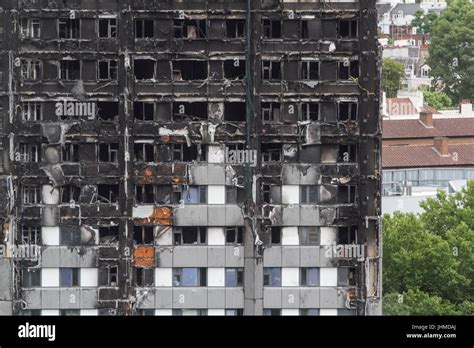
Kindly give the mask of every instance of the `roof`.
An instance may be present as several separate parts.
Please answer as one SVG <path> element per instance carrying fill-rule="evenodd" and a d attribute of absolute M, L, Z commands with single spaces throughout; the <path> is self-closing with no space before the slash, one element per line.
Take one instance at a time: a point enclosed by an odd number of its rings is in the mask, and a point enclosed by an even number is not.
<path fill-rule="evenodd" d="M 459 137 L 474 136 L 474 118 L 452 118 L 448 119 L 433 119 L 433 128 L 426 128 L 418 119 L 388 120 L 383 120 L 383 139 L 395 139 L 418 138 L 430 138 L 442 136 L 449 137 Z"/>
<path fill-rule="evenodd" d="M 474 144 L 469 144 L 467 145 L 449 145 L 449 150 L 450 156 L 441 156 L 434 150 L 432 145 L 423 145 L 419 146 L 415 145 L 404 145 L 382 146 L 382 168 L 403 168 L 424 167 L 453 166 L 461 166 L 474 165 Z M 451 156 L 453 153 L 457 153 L 456 157 Z"/>
<path fill-rule="evenodd" d="M 379 4 L 376 4 L 376 7 L 378 14 L 379 17 L 386 13 L 390 11 L 391 7 L 391 4 L 389 3 L 383 3 Z"/>
<path fill-rule="evenodd" d="M 414 15 L 417 11 L 421 11 L 421 7 L 420 4 L 415 4 L 417 3 L 413 4 L 398 4 L 393 8 L 392 13 L 397 13 L 400 11 L 402 11 L 404 16 L 407 15 Z"/>

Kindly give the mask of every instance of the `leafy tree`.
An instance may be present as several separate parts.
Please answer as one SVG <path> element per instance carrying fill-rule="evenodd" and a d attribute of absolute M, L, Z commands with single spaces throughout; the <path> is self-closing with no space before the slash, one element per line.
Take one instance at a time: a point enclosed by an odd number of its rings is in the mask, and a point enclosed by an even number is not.
<path fill-rule="evenodd" d="M 430 106 L 438 110 L 445 109 L 449 108 L 453 106 L 453 103 L 451 99 L 446 93 L 438 91 L 424 91 L 423 94 L 425 102 Z"/>
<path fill-rule="evenodd" d="M 471 78 L 474 74 L 474 61 L 472 58 L 474 55 L 474 5 L 468 0 L 454 0 L 448 3 L 448 6 L 432 24 L 431 33 L 431 43 L 429 47 L 429 54 L 428 63 L 432 69 L 430 73 L 433 78 L 435 84 L 442 83 L 444 92 L 455 102 L 465 98 L 474 98 L 474 79 Z"/>
<path fill-rule="evenodd" d="M 392 216 L 384 215 L 384 229 L 383 246 L 384 250 L 383 269 L 384 313 L 394 315 L 474 315 L 474 181 L 469 181 L 467 187 L 454 195 L 449 195 L 440 190 L 435 198 L 430 198 L 420 204 L 424 211 L 419 216 L 411 213 L 396 213 Z"/>
<path fill-rule="evenodd" d="M 401 88 L 402 81 L 405 75 L 405 69 L 404 65 L 394 60 L 387 58 L 383 59 L 382 72 L 382 88 L 386 93 L 388 98 L 395 98 L 397 95 L 397 93 Z"/>
<path fill-rule="evenodd" d="M 438 15 L 434 13 L 430 13 L 424 14 L 424 12 L 422 11 L 417 11 L 414 16 L 415 18 L 411 21 L 411 26 L 417 28 L 417 33 L 422 34 L 430 34 L 432 29 L 433 23 L 438 17 Z"/>

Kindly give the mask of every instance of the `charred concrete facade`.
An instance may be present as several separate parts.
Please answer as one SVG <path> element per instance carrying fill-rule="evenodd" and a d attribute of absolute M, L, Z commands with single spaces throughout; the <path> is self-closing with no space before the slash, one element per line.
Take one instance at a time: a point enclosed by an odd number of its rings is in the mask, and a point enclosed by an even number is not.
<path fill-rule="evenodd" d="M 380 313 L 381 284 L 380 189 L 379 53 L 376 38 L 375 0 L 343 1 L 264 0 L 260 1 L 84 0 L 3 0 L 0 10 L 0 48 L 1 186 L 2 254 L 0 258 L 0 314 L 105 315 L 367 315 Z"/>

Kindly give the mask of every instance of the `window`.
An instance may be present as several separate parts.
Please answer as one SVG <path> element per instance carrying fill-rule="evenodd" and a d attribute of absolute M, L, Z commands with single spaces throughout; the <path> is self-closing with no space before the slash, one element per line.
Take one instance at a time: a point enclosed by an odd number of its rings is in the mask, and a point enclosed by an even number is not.
<path fill-rule="evenodd" d="M 262 110 L 262 120 L 264 123 L 267 122 L 278 122 L 280 119 L 280 104 L 278 103 L 263 103 L 261 104 Z"/>
<path fill-rule="evenodd" d="M 205 151 L 202 151 L 202 145 L 193 145 L 189 147 L 185 144 L 170 144 L 166 145 L 160 145 L 158 149 L 158 162 L 180 162 L 201 161 L 205 161 Z"/>
<path fill-rule="evenodd" d="M 319 273 L 319 268 L 301 268 L 300 271 L 300 285 L 302 286 L 315 287 L 319 286 L 320 283 L 319 278 L 320 278 Z"/>
<path fill-rule="evenodd" d="M 32 185 L 30 186 L 22 186 L 22 202 L 24 205 L 35 204 L 40 204 L 41 202 L 41 197 L 40 186 Z"/>
<path fill-rule="evenodd" d="M 263 273 L 264 286 L 279 287 L 281 286 L 281 268 L 272 267 L 274 268 L 272 268 L 264 267 L 264 275 Z"/>
<path fill-rule="evenodd" d="M 338 29 L 338 36 L 342 38 L 356 38 L 358 33 L 357 29 L 358 21 L 356 20 L 340 20 L 339 19 L 337 31 Z"/>
<path fill-rule="evenodd" d="M 357 243 L 357 235 L 358 227 L 359 226 L 355 225 L 353 226 L 347 227 L 349 226 L 344 226 L 338 227 L 338 244 L 350 244 Z"/>
<path fill-rule="evenodd" d="M 151 59 L 134 59 L 134 75 L 136 80 L 147 80 L 154 79 L 155 77 L 155 60 Z"/>
<path fill-rule="evenodd" d="M 140 316 L 154 316 L 155 314 L 155 310 L 153 309 L 137 309 L 136 313 Z"/>
<path fill-rule="evenodd" d="M 263 19 L 262 25 L 263 37 L 266 38 L 281 38 L 282 26 L 281 20 L 277 20 Z"/>
<path fill-rule="evenodd" d="M 226 199 L 226 204 L 238 204 L 243 203 L 245 196 L 245 190 L 242 188 L 237 187 L 233 186 L 226 186 L 226 191 L 225 195 Z"/>
<path fill-rule="evenodd" d="M 207 272 L 206 268 L 173 268 L 173 286 L 177 287 L 202 286 L 207 286 Z"/>
<path fill-rule="evenodd" d="M 23 274 L 22 281 L 22 287 L 27 288 L 36 287 L 40 287 L 41 285 L 41 269 L 33 269 L 23 268 L 22 270 Z"/>
<path fill-rule="evenodd" d="M 231 245 L 238 244 L 243 244 L 243 227 L 225 227 L 226 244 L 233 244 Z"/>
<path fill-rule="evenodd" d="M 186 204 L 192 204 L 207 203 L 207 186 L 185 186 L 181 185 L 174 188 L 173 197 L 173 203 L 178 204 L 182 200 Z"/>
<path fill-rule="evenodd" d="M 315 121 L 319 120 L 319 103 L 310 102 L 308 103 L 302 103 L 302 106 L 301 121 Z"/>
<path fill-rule="evenodd" d="M 274 245 L 280 245 L 281 243 L 281 236 L 282 232 L 281 227 L 272 227 L 270 228 L 271 238 L 271 244 Z"/>
<path fill-rule="evenodd" d="M 78 144 L 76 144 L 66 143 L 62 148 L 62 161 L 65 162 L 78 162 L 79 160 L 79 148 Z"/>
<path fill-rule="evenodd" d="M 263 309 L 263 316 L 280 316 L 281 314 L 281 309 Z"/>
<path fill-rule="evenodd" d="M 228 79 L 237 80 L 241 80 L 245 78 L 246 70 L 246 64 L 245 60 L 235 59 L 231 60 L 226 60 L 223 62 L 224 72 L 224 77 Z"/>
<path fill-rule="evenodd" d="M 270 204 L 281 204 L 281 186 L 275 185 L 266 184 L 262 184 L 262 195 L 263 203 Z"/>
<path fill-rule="evenodd" d="M 134 267 L 135 281 L 135 286 L 140 287 L 146 287 L 153 286 L 154 284 L 154 268 L 152 268 Z"/>
<path fill-rule="evenodd" d="M 357 201 L 357 197 L 356 186 L 352 185 L 348 185 L 350 186 L 339 186 L 339 190 L 338 195 L 339 203 L 345 203 L 349 204 L 358 202 Z"/>
<path fill-rule="evenodd" d="M 117 36 L 117 19 L 113 18 L 102 18 L 104 19 L 99 19 L 98 24 L 98 28 L 99 38 L 116 38 Z"/>
<path fill-rule="evenodd" d="M 60 232 L 60 245 L 75 246 L 81 245 L 81 234 L 79 230 L 74 228 L 61 227 Z"/>
<path fill-rule="evenodd" d="M 135 38 L 153 38 L 154 36 L 154 21 L 152 20 L 135 20 Z"/>
<path fill-rule="evenodd" d="M 319 316 L 320 314 L 320 310 L 318 309 L 300 309 L 300 316 Z"/>
<path fill-rule="evenodd" d="M 40 145 L 30 144 L 21 143 L 20 146 L 20 152 L 21 160 L 25 162 L 32 162 L 36 163 L 41 161 L 41 149 Z"/>
<path fill-rule="evenodd" d="M 206 243 L 207 227 L 175 227 L 173 230 L 174 245 L 199 245 L 197 244 L 205 245 Z"/>
<path fill-rule="evenodd" d="M 338 280 L 337 285 L 340 286 L 356 286 L 357 279 L 356 278 L 356 268 L 352 267 L 340 267 L 337 269 L 338 273 Z"/>
<path fill-rule="evenodd" d="M 145 226 L 135 225 L 134 228 L 134 241 L 135 243 L 140 245 L 153 244 L 154 240 L 154 227 L 152 226 Z"/>
<path fill-rule="evenodd" d="M 101 143 L 103 144 L 98 144 L 98 156 L 99 162 L 112 163 L 117 163 L 118 155 L 118 149 L 119 147 L 117 143 Z"/>
<path fill-rule="evenodd" d="M 22 121 L 41 121 L 42 119 L 42 104 L 39 102 L 23 102 L 22 105 Z"/>
<path fill-rule="evenodd" d="M 99 229 L 99 243 L 102 244 L 109 244 L 118 242 L 119 236 L 119 230 L 118 226 L 100 226 Z"/>
<path fill-rule="evenodd" d="M 60 309 L 60 316 L 80 316 L 80 310 L 78 309 Z"/>
<path fill-rule="evenodd" d="M 40 316 L 41 314 L 41 309 L 36 309 L 24 310 L 22 309 L 19 313 L 20 316 Z"/>
<path fill-rule="evenodd" d="M 243 316 L 243 309 L 226 309 L 225 311 L 225 315 L 228 316 Z"/>
<path fill-rule="evenodd" d="M 281 62 L 279 61 L 269 61 L 263 60 L 262 63 L 262 79 L 265 80 L 281 80 Z"/>
<path fill-rule="evenodd" d="M 199 20 L 195 19 L 184 19 L 186 20 L 178 19 L 174 19 L 174 38 L 186 38 L 190 39 L 205 38 L 206 36 L 206 19 Z"/>
<path fill-rule="evenodd" d="M 29 245 L 40 245 L 41 243 L 41 227 L 37 226 L 34 226 L 22 225 L 21 229 L 22 237 L 22 241 L 21 239 L 22 244 Z"/>
<path fill-rule="evenodd" d="M 136 120 L 149 121 L 153 121 L 154 119 L 154 103 L 144 102 L 134 102 L 134 117 Z"/>
<path fill-rule="evenodd" d="M 102 202 L 103 203 L 114 204 L 118 203 L 119 187 L 118 185 L 117 185 L 98 184 L 100 185 L 97 185 L 98 189 L 98 200 Z"/>
<path fill-rule="evenodd" d="M 98 79 L 101 80 L 116 80 L 117 78 L 117 72 L 118 64 L 117 60 L 104 60 L 98 62 L 99 69 L 98 70 Z"/>
<path fill-rule="evenodd" d="M 238 287 L 243 286 L 243 282 L 244 272 L 243 268 L 226 268 L 225 271 L 225 286 L 228 287 Z"/>
<path fill-rule="evenodd" d="M 183 102 L 174 102 L 173 105 L 173 120 L 178 121 L 198 121 L 208 119 L 208 104 L 204 102 L 197 102 L 193 103 Z"/>
<path fill-rule="evenodd" d="M 226 37 L 229 38 L 243 38 L 245 34 L 245 20 L 243 19 L 228 19 L 225 21 L 226 29 Z"/>
<path fill-rule="evenodd" d="M 151 143 L 135 143 L 134 146 L 134 150 L 135 158 L 137 162 L 153 162 L 154 160 L 154 145 Z"/>
<path fill-rule="evenodd" d="M 118 286 L 118 266 L 116 265 L 108 265 L 103 268 L 100 268 L 100 275 L 101 275 L 99 283 L 100 286 L 109 286 L 114 287 Z"/>
<path fill-rule="evenodd" d="M 299 239 L 299 244 L 302 245 L 308 246 L 312 245 L 315 246 L 320 245 L 320 231 L 319 227 L 313 226 L 301 226 L 303 227 L 298 227 Z"/>
<path fill-rule="evenodd" d="M 138 186 L 137 184 L 136 189 L 136 193 L 135 198 L 136 196 L 136 202 L 140 204 L 151 204 L 155 203 L 155 190 L 153 185 L 142 185 Z"/>
<path fill-rule="evenodd" d="M 346 102 L 342 102 L 340 103 L 339 104 L 339 121 L 343 121 L 352 120 L 354 121 L 357 120 L 357 103 Z"/>
<path fill-rule="evenodd" d="M 339 62 L 339 75 L 338 75 L 340 80 L 350 80 L 355 79 L 359 77 L 359 66 L 358 61 L 353 61 L 345 60 L 341 62 Z"/>
<path fill-rule="evenodd" d="M 262 155 L 262 161 L 265 162 L 277 162 L 281 161 L 282 149 L 282 144 L 280 143 L 262 143 L 261 147 Z"/>
<path fill-rule="evenodd" d="M 302 76 L 301 76 L 303 80 L 318 80 L 319 78 L 319 62 L 317 61 L 302 61 L 301 64 L 302 69 L 301 72 Z"/>
<path fill-rule="evenodd" d="M 339 145 L 338 160 L 338 162 L 356 162 L 357 160 L 357 149 L 355 144 L 346 144 L 342 145 Z"/>
<path fill-rule="evenodd" d="M 309 20 L 302 20 L 301 24 L 302 34 L 302 38 L 305 39 L 319 39 L 321 36 L 322 31 L 321 26 L 321 20 L 319 19 L 313 19 Z"/>
<path fill-rule="evenodd" d="M 315 185 L 301 185 L 300 188 L 300 202 L 303 204 L 317 204 L 319 201 L 319 186 Z"/>
<path fill-rule="evenodd" d="M 80 284 L 80 268 L 60 268 L 60 286 L 63 287 L 68 287 L 79 286 Z"/>
<path fill-rule="evenodd" d="M 38 60 L 26 59 L 22 59 L 21 62 L 21 72 L 22 80 L 25 81 L 36 81 L 40 79 L 40 61 Z"/>
<path fill-rule="evenodd" d="M 80 61 L 78 60 L 61 60 L 60 63 L 60 73 L 59 78 L 63 80 L 79 80 L 80 78 Z"/>
<path fill-rule="evenodd" d="M 61 187 L 62 193 L 62 203 L 78 202 L 80 196 L 81 190 L 79 187 L 72 185 L 65 185 Z"/>
<path fill-rule="evenodd" d="M 105 121 L 112 121 L 118 116 L 119 112 L 119 103 L 117 102 L 97 102 L 97 106 L 98 110 L 97 114 L 98 120 Z"/>
<path fill-rule="evenodd" d="M 172 311 L 172 315 L 175 316 L 206 316 L 207 314 L 207 309 L 173 309 Z"/>
<path fill-rule="evenodd" d="M 30 19 L 24 18 L 22 19 L 21 20 L 21 34 L 23 38 L 35 39 L 39 39 L 41 34 L 40 33 L 40 20 L 38 19 Z"/>
<path fill-rule="evenodd" d="M 79 39 L 80 37 L 80 20 L 78 19 L 60 19 L 58 20 L 59 24 L 59 38 L 64 39 Z"/>
<path fill-rule="evenodd" d="M 175 81 L 202 80 L 208 79 L 208 62 L 203 60 L 178 60 L 172 61 L 173 79 Z"/>
<path fill-rule="evenodd" d="M 224 105 L 224 121 L 239 122 L 245 122 L 246 120 L 246 104 L 242 102 L 225 102 Z"/>

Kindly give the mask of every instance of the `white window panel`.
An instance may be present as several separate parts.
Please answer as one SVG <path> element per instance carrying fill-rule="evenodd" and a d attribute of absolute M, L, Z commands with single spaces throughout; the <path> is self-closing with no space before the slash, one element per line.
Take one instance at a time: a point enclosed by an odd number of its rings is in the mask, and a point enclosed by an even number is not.
<path fill-rule="evenodd" d="M 337 268 L 335 267 L 332 267 L 328 268 L 320 268 L 320 286 L 337 286 Z"/>
<path fill-rule="evenodd" d="M 172 316 L 172 309 L 155 309 L 155 316 Z"/>
<path fill-rule="evenodd" d="M 322 227 L 320 228 L 321 238 L 320 245 L 331 245 L 336 242 L 336 237 L 337 229 L 333 227 Z"/>
<path fill-rule="evenodd" d="M 337 316 L 337 309 L 320 309 L 320 316 Z"/>
<path fill-rule="evenodd" d="M 215 145 L 209 145 L 208 148 L 208 163 L 224 163 L 224 159 L 225 155 L 224 150 L 221 146 Z"/>
<path fill-rule="evenodd" d="M 225 316 L 225 309 L 208 309 L 208 316 Z"/>
<path fill-rule="evenodd" d="M 59 310 L 53 309 L 55 310 L 42 310 L 41 313 L 42 316 L 59 316 Z"/>
<path fill-rule="evenodd" d="M 208 233 L 208 245 L 225 245 L 225 236 L 224 229 L 220 227 L 208 227 L 207 231 Z"/>
<path fill-rule="evenodd" d="M 156 268 L 155 271 L 155 283 L 156 287 L 171 287 L 172 285 L 172 268 Z"/>
<path fill-rule="evenodd" d="M 60 228 L 58 227 L 41 227 L 42 241 L 43 245 L 48 246 L 58 246 L 60 243 Z"/>
<path fill-rule="evenodd" d="M 299 245 L 298 228 L 299 227 L 282 227 L 282 245 Z"/>
<path fill-rule="evenodd" d="M 42 268 L 41 271 L 41 286 L 44 287 L 59 287 L 59 268 Z"/>
<path fill-rule="evenodd" d="M 80 286 L 83 287 L 97 287 L 98 285 L 98 269 L 96 268 L 81 268 L 80 271 Z"/>
<path fill-rule="evenodd" d="M 299 286 L 299 268 L 294 267 L 290 268 L 287 268 L 283 267 L 282 270 L 282 276 L 281 274 L 282 280 L 282 286 Z"/>
<path fill-rule="evenodd" d="M 159 245 L 172 245 L 172 227 L 168 226 L 157 226 L 156 229 L 156 237 L 157 235 L 156 244 Z"/>
<path fill-rule="evenodd" d="M 209 185 L 208 188 L 208 204 L 225 204 L 225 186 L 223 185 Z"/>
<path fill-rule="evenodd" d="M 282 185 L 282 203 L 285 204 L 298 204 L 299 202 L 299 186 L 297 185 Z"/>
<path fill-rule="evenodd" d="M 298 316 L 299 314 L 299 309 L 296 308 L 296 309 L 291 308 L 291 309 L 286 308 L 281 310 L 281 315 L 284 316 Z"/>
<path fill-rule="evenodd" d="M 225 268 L 208 268 L 208 286 L 211 287 L 211 286 L 222 287 L 225 285 Z"/>
<path fill-rule="evenodd" d="M 83 316 L 97 316 L 98 314 L 98 310 L 96 309 L 81 309 L 80 311 L 80 315 Z"/>

